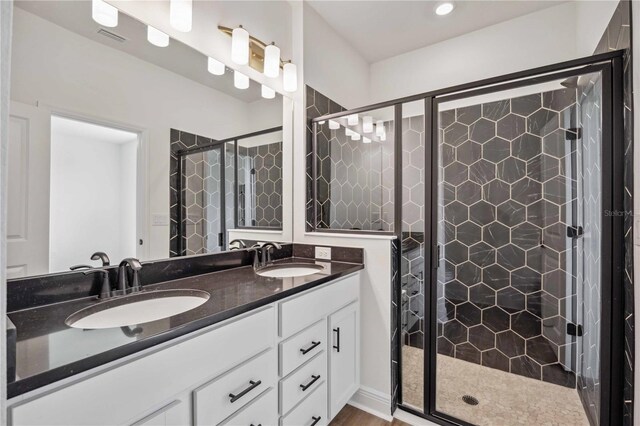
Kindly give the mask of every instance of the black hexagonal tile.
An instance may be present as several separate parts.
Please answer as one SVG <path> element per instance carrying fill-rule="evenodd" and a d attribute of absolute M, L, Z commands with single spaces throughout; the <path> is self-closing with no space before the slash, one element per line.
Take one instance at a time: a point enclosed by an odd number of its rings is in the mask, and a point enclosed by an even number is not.
<path fill-rule="evenodd" d="M 526 311 L 522 311 L 512 315 L 511 322 L 511 329 L 523 338 L 527 339 L 541 335 L 542 333 L 541 319 Z"/>
<path fill-rule="evenodd" d="M 558 362 L 557 346 L 544 337 L 542 336 L 538 336 L 526 341 L 526 355 L 533 359 L 541 365 L 549 364 Z"/>
<path fill-rule="evenodd" d="M 525 162 L 514 157 L 509 157 L 497 165 L 497 177 L 502 180 L 508 183 L 513 183 L 524 177 L 526 174 L 526 164 Z"/>
<path fill-rule="evenodd" d="M 443 334 L 448 340 L 457 345 L 463 343 L 467 341 L 467 328 L 463 324 L 456 320 L 452 320 L 444 324 Z"/>
<path fill-rule="evenodd" d="M 512 140 L 521 135 L 525 133 L 526 129 L 525 125 L 526 121 L 522 116 L 514 114 L 509 114 L 497 122 L 497 135 L 503 138 L 508 140 Z"/>
<path fill-rule="evenodd" d="M 541 378 L 541 366 L 532 359 L 526 356 L 519 356 L 521 357 L 512 358 L 510 361 L 510 371 L 511 373 L 538 380 L 542 379 Z"/>
<path fill-rule="evenodd" d="M 530 95 L 514 98 L 511 101 L 511 111 L 519 115 L 527 116 L 531 114 L 537 110 L 541 108 L 541 94 L 533 94 Z"/>
<path fill-rule="evenodd" d="M 509 360 L 506 356 L 496 349 L 492 349 L 487 351 L 482 352 L 482 357 L 481 361 L 482 365 L 487 367 L 509 372 Z"/>
<path fill-rule="evenodd" d="M 444 177 L 446 182 L 452 185 L 456 186 L 462 183 L 468 179 L 469 170 L 467 166 L 459 162 L 454 162 L 444 168 Z"/>
<path fill-rule="evenodd" d="M 529 133 L 525 133 L 512 140 L 512 155 L 517 158 L 526 161 L 530 160 L 542 152 L 541 138 Z"/>
<path fill-rule="evenodd" d="M 462 144 L 456 148 L 456 157 L 458 161 L 466 165 L 470 165 L 479 160 L 482 156 L 482 146 L 478 143 L 471 141 L 467 141 Z"/>
<path fill-rule="evenodd" d="M 492 331 L 496 333 L 508 330 L 510 327 L 510 317 L 508 313 L 498 307 L 492 307 L 482 311 L 482 324 L 484 325 Z"/>
<path fill-rule="evenodd" d="M 556 112 L 548 109 L 542 108 L 529 116 L 527 119 L 527 131 L 535 135 L 544 136 L 559 128 L 559 114 Z"/>
<path fill-rule="evenodd" d="M 483 199 L 494 205 L 498 205 L 510 198 L 510 185 L 502 180 L 494 179 L 482 187 L 483 193 Z"/>
<path fill-rule="evenodd" d="M 538 182 L 529 178 L 525 177 L 512 185 L 512 190 L 511 194 L 513 199 L 524 205 L 529 205 L 541 199 L 542 197 L 542 185 Z"/>
<path fill-rule="evenodd" d="M 543 106 L 552 110 L 561 111 L 570 106 L 576 103 L 576 90 L 569 88 L 565 88 L 552 91 L 542 93 Z"/>
<path fill-rule="evenodd" d="M 559 255 L 556 251 L 546 247 L 535 247 L 526 251 L 526 262 L 527 266 L 536 271 L 541 273 L 545 273 L 560 268 Z"/>
<path fill-rule="evenodd" d="M 496 334 L 496 348 L 506 355 L 511 358 L 525 354 L 525 340 L 521 337 L 516 334 L 511 330 L 507 330 Z"/>
<path fill-rule="evenodd" d="M 513 287 L 509 287 L 502 289 L 497 292 L 497 305 L 509 313 L 515 313 L 521 311 L 525 309 L 525 295 Z"/>
<path fill-rule="evenodd" d="M 501 223 L 509 227 L 512 227 L 524 222 L 526 219 L 526 207 L 523 205 L 513 200 L 509 200 L 497 206 L 497 220 Z"/>
<path fill-rule="evenodd" d="M 527 295 L 527 310 L 542 319 L 558 315 L 559 311 L 559 302 L 557 298 L 546 292 L 542 291 L 538 291 Z"/>
<path fill-rule="evenodd" d="M 465 262 L 457 266 L 457 272 L 456 276 L 459 281 L 468 286 L 472 286 L 478 283 L 482 280 L 482 273 L 480 268 L 471 262 Z"/>
<path fill-rule="evenodd" d="M 495 207 L 492 205 L 484 201 L 480 201 L 469 207 L 469 219 L 475 223 L 479 225 L 485 225 L 490 223 L 495 220 Z"/>
<path fill-rule="evenodd" d="M 481 199 L 482 195 L 482 191 L 481 186 L 471 181 L 466 181 L 458 186 L 456 190 L 456 196 L 457 200 L 466 205 L 469 206 L 475 203 Z"/>
<path fill-rule="evenodd" d="M 542 367 L 542 381 L 570 388 L 576 388 L 576 377 L 575 373 L 566 370 L 560 363 L 554 363 L 556 364 L 547 365 Z"/>
<path fill-rule="evenodd" d="M 495 290 L 498 290 L 509 286 L 509 272 L 500 266 L 496 264 L 490 266 L 483 269 L 483 282 L 487 285 Z"/>
<path fill-rule="evenodd" d="M 456 187 L 446 182 L 443 182 L 439 187 L 443 201 L 443 205 L 446 205 L 456 200 Z"/>
<path fill-rule="evenodd" d="M 469 248 L 469 258 L 472 262 L 481 267 L 484 267 L 494 263 L 496 250 L 484 242 L 480 242 L 473 245 Z"/>
<path fill-rule="evenodd" d="M 456 120 L 464 124 L 469 125 L 476 121 L 480 118 L 482 113 L 482 109 L 480 104 L 474 105 L 458 108 L 456 110 Z"/>
<path fill-rule="evenodd" d="M 445 338 L 443 337 L 438 337 L 437 342 L 437 353 L 443 355 L 453 357 L 455 356 L 455 345 Z"/>
<path fill-rule="evenodd" d="M 510 142 L 507 140 L 500 137 L 495 137 L 485 143 L 482 147 L 482 157 L 494 163 L 498 163 L 503 160 L 507 158 L 510 154 Z"/>
<path fill-rule="evenodd" d="M 469 327 L 477 325 L 481 323 L 482 314 L 480 309 L 471 303 L 467 302 L 457 306 L 456 311 L 456 319 L 466 326 Z"/>
<path fill-rule="evenodd" d="M 526 261 L 525 252 L 521 249 L 513 244 L 507 244 L 497 250 L 497 256 L 496 260 L 499 265 L 510 271 L 517 269 L 524 266 Z"/>
<path fill-rule="evenodd" d="M 481 360 L 481 354 L 479 350 L 472 345 L 468 343 L 464 343 L 456 346 L 455 358 L 460 359 L 477 364 L 480 364 Z"/>
<path fill-rule="evenodd" d="M 511 285 L 523 293 L 526 294 L 532 293 L 541 290 L 542 286 L 541 278 L 541 274 L 528 267 L 523 267 L 511 272 Z"/>
<path fill-rule="evenodd" d="M 491 349 L 495 347 L 495 334 L 483 325 L 478 325 L 469 328 L 469 333 L 468 338 L 469 342 L 477 348 L 481 350 L 486 350 Z"/>
<path fill-rule="evenodd" d="M 481 227 L 470 221 L 466 221 L 458 226 L 456 234 L 458 240 L 464 244 L 470 246 L 480 241 L 482 237 L 482 232 Z"/>
<path fill-rule="evenodd" d="M 510 110 L 510 99 L 505 99 L 507 100 L 503 100 L 492 102 L 482 104 L 482 115 L 483 117 L 493 121 L 496 121 L 509 114 Z"/>
<path fill-rule="evenodd" d="M 545 246 L 550 248 L 559 252 L 566 250 L 570 247 L 571 241 L 567 236 L 567 226 L 559 222 L 552 225 L 546 227 L 543 231 L 543 239 Z"/>
<path fill-rule="evenodd" d="M 469 127 L 459 122 L 455 122 L 443 131 L 444 143 L 448 144 L 452 146 L 458 146 L 464 142 L 469 138 Z"/>
<path fill-rule="evenodd" d="M 445 245 L 445 258 L 449 261 L 454 264 L 458 264 L 462 263 L 468 259 L 468 247 L 456 240 L 450 242 Z"/>
<path fill-rule="evenodd" d="M 512 228 L 511 233 L 511 242 L 521 248 L 527 250 L 540 245 L 542 236 L 542 230 L 529 222 L 525 222 Z"/>
<path fill-rule="evenodd" d="M 492 138 L 496 135 L 496 126 L 495 122 L 482 118 L 469 126 L 469 135 L 470 139 L 476 142 L 481 143 L 486 142 Z"/>
<path fill-rule="evenodd" d="M 502 224 L 498 222 L 493 222 L 483 228 L 483 240 L 494 248 L 498 248 L 508 243 L 509 241 L 510 233 L 509 228 Z"/>
<path fill-rule="evenodd" d="M 444 211 L 444 217 L 445 221 L 449 222 L 455 225 L 459 225 L 469 219 L 469 208 L 465 205 L 457 201 L 455 201 L 445 206 Z"/>
<path fill-rule="evenodd" d="M 543 274 L 542 282 L 544 290 L 548 293 L 558 298 L 564 298 L 567 294 L 567 272 L 560 269 L 556 269 L 556 270 Z"/>
<path fill-rule="evenodd" d="M 557 345 L 563 345 L 567 343 L 567 320 L 559 316 L 548 318 L 544 318 L 544 326 L 542 330 L 542 335 Z"/>
<path fill-rule="evenodd" d="M 440 129 L 444 129 L 448 127 L 455 122 L 456 118 L 456 113 L 455 109 L 450 109 L 452 110 L 441 111 L 439 112 L 438 117 L 438 125 Z"/>
<path fill-rule="evenodd" d="M 571 142 L 566 139 L 565 130 L 561 129 L 557 129 L 543 137 L 542 142 L 543 149 L 543 153 L 547 154 L 556 158 L 562 158 L 571 151 Z"/>
<path fill-rule="evenodd" d="M 558 206 L 546 200 L 542 199 L 528 206 L 527 211 L 527 221 L 541 228 L 555 223 L 560 221 L 560 210 Z"/>
<path fill-rule="evenodd" d="M 561 176 L 557 176 L 545 182 L 543 186 L 543 190 L 545 195 L 545 199 L 547 199 L 552 202 L 558 205 L 563 205 L 569 201 L 568 197 L 567 188 L 567 178 Z"/>
<path fill-rule="evenodd" d="M 454 304 L 458 305 L 459 304 L 468 301 L 468 287 L 459 281 L 455 280 L 449 282 L 444 285 L 444 292 L 445 298 Z"/>
<path fill-rule="evenodd" d="M 495 178 L 496 174 L 496 166 L 492 163 L 486 160 L 482 159 L 469 166 L 468 175 L 468 179 L 478 184 L 483 185 L 489 182 Z"/>
<path fill-rule="evenodd" d="M 477 284 L 469 288 L 469 298 L 470 302 L 482 309 L 492 306 L 496 303 L 496 292 L 491 288 L 485 284 L 481 283 L 482 284 Z"/>

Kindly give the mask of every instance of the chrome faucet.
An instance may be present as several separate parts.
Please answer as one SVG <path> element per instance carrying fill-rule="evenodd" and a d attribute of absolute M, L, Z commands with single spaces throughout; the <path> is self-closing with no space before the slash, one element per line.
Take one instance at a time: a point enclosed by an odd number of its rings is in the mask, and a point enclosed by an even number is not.
<path fill-rule="evenodd" d="M 103 252 L 96 252 L 91 256 L 91 260 L 100 260 L 102 261 L 102 265 L 103 267 L 111 265 L 110 264 L 110 260 L 107 254 Z"/>
<path fill-rule="evenodd" d="M 109 278 L 109 272 L 104 269 L 92 269 L 82 272 L 85 275 L 96 273 L 102 273 L 102 281 L 100 294 L 99 299 L 105 299 L 111 297 L 111 284 Z"/>
<path fill-rule="evenodd" d="M 127 265 L 133 272 L 133 280 L 131 285 L 132 291 L 140 291 L 140 286 L 138 272 L 142 269 L 142 265 L 138 259 L 132 258 L 126 258 L 119 263 L 118 280 L 118 289 L 124 293 L 128 289 Z"/>
<path fill-rule="evenodd" d="M 279 243 L 273 242 L 265 242 L 261 247 L 261 266 L 263 267 L 272 261 L 271 252 L 274 248 L 278 250 L 282 249 L 282 247 Z"/>
<path fill-rule="evenodd" d="M 246 244 L 243 240 L 239 239 L 235 239 L 229 242 L 230 251 L 231 250 L 235 250 L 242 249 L 246 248 Z M 235 244 L 239 245 L 237 246 L 239 247 L 233 247 L 231 246 Z"/>

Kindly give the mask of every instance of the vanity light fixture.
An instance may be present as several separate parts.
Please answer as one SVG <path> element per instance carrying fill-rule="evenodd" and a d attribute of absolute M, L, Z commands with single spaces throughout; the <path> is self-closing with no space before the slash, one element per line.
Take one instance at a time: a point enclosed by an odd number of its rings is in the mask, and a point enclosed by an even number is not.
<path fill-rule="evenodd" d="M 224 74 L 225 72 L 225 65 L 221 62 L 211 57 L 208 57 L 208 72 L 214 75 L 218 75 L 219 76 Z"/>
<path fill-rule="evenodd" d="M 249 86 L 249 77 L 236 70 L 234 72 L 234 86 L 238 89 L 239 89 L 243 90 L 248 88 Z"/>
<path fill-rule="evenodd" d="M 378 120 L 376 123 L 376 131 L 375 129 L 376 136 L 380 137 L 384 134 L 386 133 L 385 127 L 383 122 L 382 120 Z"/>
<path fill-rule="evenodd" d="M 280 48 L 275 45 L 275 42 L 265 47 L 264 52 L 264 75 L 271 78 L 278 78 L 280 71 Z"/>
<path fill-rule="evenodd" d="M 353 126 L 357 125 L 359 121 L 358 116 L 357 114 L 352 114 L 347 116 L 347 124 L 351 126 Z"/>
<path fill-rule="evenodd" d="M 285 91 L 290 92 L 296 92 L 298 84 L 297 75 L 297 66 L 289 61 L 289 62 L 284 65 L 283 70 L 283 87 Z"/>
<path fill-rule="evenodd" d="M 382 142 L 386 141 L 386 133 L 384 133 L 380 136 L 379 137 L 380 141 L 384 141 Z"/>
<path fill-rule="evenodd" d="M 158 47 L 168 47 L 170 39 L 168 35 L 161 31 L 149 25 L 147 28 L 147 38 L 150 43 Z"/>
<path fill-rule="evenodd" d="M 453 2 L 443 2 L 438 4 L 435 8 L 435 13 L 440 16 L 448 15 L 449 14 L 454 10 L 455 6 Z"/>
<path fill-rule="evenodd" d="M 371 139 L 367 137 L 363 137 L 362 139 L 362 143 L 366 144 L 370 144 L 371 143 Z"/>
<path fill-rule="evenodd" d="M 355 132 L 353 132 L 352 136 L 351 134 L 351 139 L 355 141 L 359 141 L 361 139 L 361 135 L 359 133 Z"/>
<path fill-rule="evenodd" d="M 362 128 L 364 133 L 369 133 L 373 132 L 373 118 L 370 116 L 364 116 L 363 119 L 363 123 Z"/>
<path fill-rule="evenodd" d="M 192 5 L 192 0 L 170 0 L 170 23 L 172 27 L 181 32 L 190 32 L 192 28 L 192 14 L 193 10 Z"/>
<path fill-rule="evenodd" d="M 350 137 L 352 137 L 355 132 L 350 129 L 346 127 L 345 128 L 345 136 Z"/>
<path fill-rule="evenodd" d="M 261 87 L 261 93 L 263 98 L 267 99 L 271 99 L 275 98 L 275 90 L 267 86 L 263 85 Z"/>
<path fill-rule="evenodd" d="M 118 24 L 118 9 L 102 0 L 92 0 L 92 17 L 94 21 L 103 26 L 108 27 L 116 27 Z"/>
<path fill-rule="evenodd" d="M 329 129 L 334 130 L 336 130 L 340 128 L 340 123 L 336 121 L 332 120 L 329 120 Z"/>
<path fill-rule="evenodd" d="M 241 26 L 232 30 L 232 35 L 231 58 L 234 63 L 241 65 L 247 65 L 249 61 L 249 33 Z"/>

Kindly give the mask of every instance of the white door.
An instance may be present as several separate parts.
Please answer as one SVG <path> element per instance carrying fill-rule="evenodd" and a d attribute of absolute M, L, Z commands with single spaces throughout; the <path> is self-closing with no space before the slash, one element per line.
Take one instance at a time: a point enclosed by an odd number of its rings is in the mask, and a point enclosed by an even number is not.
<path fill-rule="evenodd" d="M 50 164 L 50 112 L 45 109 L 12 101 L 10 105 L 9 118 L 7 222 L 7 278 L 13 278 L 49 272 L 49 188 Z"/>
<path fill-rule="evenodd" d="M 358 303 L 353 303 L 329 316 L 329 331 L 332 337 L 331 342 L 329 361 L 329 412 L 329 418 L 332 419 L 347 403 L 359 387 L 359 368 L 358 359 L 359 355 L 358 310 Z"/>

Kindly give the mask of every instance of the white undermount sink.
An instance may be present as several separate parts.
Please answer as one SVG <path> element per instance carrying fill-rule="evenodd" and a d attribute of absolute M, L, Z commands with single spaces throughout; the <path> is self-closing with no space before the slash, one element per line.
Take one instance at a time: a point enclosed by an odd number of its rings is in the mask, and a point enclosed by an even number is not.
<path fill-rule="evenodd" d="M 64 323 L 71 327 L 85 329 L 102 329 L 135 325 L 167 318 L 193 309 L 205 303 L 210 297 L 209 293 L 199 290 L 183 289 L 185 290 L 166 290 L 144 291 L 103 301 L 80 310 L 69 316 Z"/>
<path fill-rule="evenodd" d="M 270 265 L 260 269 L 256 273 L 261 276 L 275 278 L 297 277 L 311 275 L 323 270 L 325 269 L 322 265 L 301 263 L 294 264 L 290 263 L 291 264 Z"/>

